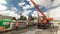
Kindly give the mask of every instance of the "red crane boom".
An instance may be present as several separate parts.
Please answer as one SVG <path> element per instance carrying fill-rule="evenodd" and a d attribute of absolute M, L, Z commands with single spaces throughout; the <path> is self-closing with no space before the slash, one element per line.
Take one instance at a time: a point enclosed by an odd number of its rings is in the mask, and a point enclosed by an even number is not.
<path fill-rule="evenodd" d="M 38 21 L 37 25 L 38 23 L 37 27 L 38 25 L 38 28 L 48 28 L 52 25 L 51 24 L 49 21 L 54 19 L 52 18 L 47 18 L 47 17 L 39 7 L 33 0 L 31 0 L 31 1 L 37 10 L 43 15 L 42 18 L 43 19 L 39 19 L 40 18 L 42 17 L 38 17 Z M 39 15 L 38 14 L 38 16 L 39 16 Z"/>
<path fill-rule="evenodd" d="M 35 7 L 43 16 L 45 18 L 48 20 L 54 20 L 51 18 L 47 18 L 47 17 L 39 7 L 33 0 L 31 0 L 31 1 Z"/>
<path fill-rule="evenodd" d="M 35 7 L 42 15 L 46 17 L 46 16 L 36 3 L 32 0 L 31 1 Z"/>

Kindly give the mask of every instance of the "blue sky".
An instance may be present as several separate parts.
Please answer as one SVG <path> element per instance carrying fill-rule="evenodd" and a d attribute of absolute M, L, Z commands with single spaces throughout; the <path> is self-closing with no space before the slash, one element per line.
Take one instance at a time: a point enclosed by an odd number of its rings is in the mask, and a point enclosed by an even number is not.
<path fill-rule="evenodd" d="M 37 14 L 38 11 L 37 10 L 33 5 L 30 0 L 0 0 L 0 14 L 2 14 L 2 15 L 6 15 L 6 16 L 13 16 L 13 17 L 16 17 L 17 16 L 18 19 L 19 15 L 22 11 L 23 15 L 27 16 L 26 15 L 32 14 L 33 15 L 33 14 L 35 15 L 34 13 L 36 13 Z M 48 11 L 52 11 L 52 9 L 58 8 L 56 8 L 60 6 L 60 0 L 34 0 L 34 2 L 38 5 L 44 13 Z M 56 1 L 58 1 L 57 3 Z M 52 13 L 53 14 L 53 13 Z M 36 16 L 37 16 L 37 15 Z"/>
<path fill-rule="evenodd" d="M 29 1 L 25 0 L 5 0 L 7 1 L 7 5 L 6 6 L 8 7 L 7 10 L 11 10 L 12 7 L 14 7 L 18 9 L 18 10 L 19 11 L 15 12 L 19 14 L 19 12 L 24 12 L 23 6 L 30 5 Z M 34 7 L 33 8 L 29 8 L 26 10 L 31 10 L 32 12 L 36 10 Z M 21 2 L 25 2 L 26 3 L 22 6 L 17 5 Z M 46 9 L 45 7 L 44 7 L 41 8 L 45 13 Z M 12 6 L 11 7 L 11 5 L 12 5 Z M 30 14 L 30 13 L 29 12 L 29 14 Z"/>

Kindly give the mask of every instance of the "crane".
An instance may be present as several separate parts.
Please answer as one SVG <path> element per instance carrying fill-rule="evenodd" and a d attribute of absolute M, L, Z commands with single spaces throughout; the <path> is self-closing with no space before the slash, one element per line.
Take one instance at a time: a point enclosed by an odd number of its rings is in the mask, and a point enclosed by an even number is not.
<path fill-rule="evenodd" d="M 29 0 L 33 3 L 34 7 L 39 11 L 40 14 L 41 12 L 42 16 L 43 19 L 41 21 L 41 18 L 42 17 L 38 17 L 38 26 L 40 28 L 49 28 L 50 24 L 49 22 L 54 19 L 52 18 L 48 18 L 44 13 L 39 7 L 33 0 Z M 38 13 L 38 15 L 39 15 L 39 14 Z M 40 18 L 40 21 L 39 19 Z"/>

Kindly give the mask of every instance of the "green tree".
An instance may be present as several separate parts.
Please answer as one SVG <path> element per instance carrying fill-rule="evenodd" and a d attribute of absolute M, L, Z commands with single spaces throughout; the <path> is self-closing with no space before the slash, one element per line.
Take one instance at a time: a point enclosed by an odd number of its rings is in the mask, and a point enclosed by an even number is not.
<path fill-rule="evenodd" d="M 21 16 L 18 20 L 26 20 L 26 17 L 25 16 Z"/>
<path fill-rule="evenodd" d="M 15 16 L 14 18 L 13 16 L 12 20 L 16 20 Z"/>
<path fill-rule="evenodd" d="M 31 14 L 30 16 L 29 14 L 30 20 L 33 20 L 37 18 L 34 18 Z"/>

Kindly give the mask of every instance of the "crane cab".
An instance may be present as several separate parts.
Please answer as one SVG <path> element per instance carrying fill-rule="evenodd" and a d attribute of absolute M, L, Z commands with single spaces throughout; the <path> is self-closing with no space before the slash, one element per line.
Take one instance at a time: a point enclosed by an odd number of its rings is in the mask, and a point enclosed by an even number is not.
<path fill-rule="evenodd" d="M 54 19 L 50 18 L 47 18 L 47 19 L 43 16 L 39 17 L 38 18 L 38 26 L 37 24 L 38 28 L 45 29 L 49 28 L 51 25 L 49 21 Z"/>

